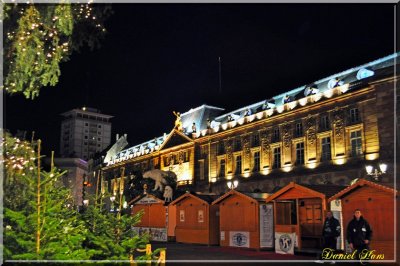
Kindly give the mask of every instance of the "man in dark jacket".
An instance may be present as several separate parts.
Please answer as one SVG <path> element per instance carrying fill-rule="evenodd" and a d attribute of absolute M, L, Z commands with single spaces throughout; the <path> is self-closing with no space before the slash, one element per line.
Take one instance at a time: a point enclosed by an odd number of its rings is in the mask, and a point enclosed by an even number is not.
<path fill-rule="evenodd" d="M 323 227 L 323 233 L 322 231 L 323 241 L 323 248 L 330 248 L 336 250 L 337 243 L 337 239 L 340 235 L 341 231 L 341 227 L 339 222 L 335 217 L 334 219 L 332 211 L 328 211 L 326 217 Z"/>
<path fill-rule="evenodd" d="M 364 219 L 360 210 L 356 209 L 354 213 L 354 217 L 349 223 L 347 227 L 347 239 L 352 250 L 357 250 L 357 257 L 364 249 L 368 250 L 372 235 L 372 231 L 370 226 L 368 222 Z"/>

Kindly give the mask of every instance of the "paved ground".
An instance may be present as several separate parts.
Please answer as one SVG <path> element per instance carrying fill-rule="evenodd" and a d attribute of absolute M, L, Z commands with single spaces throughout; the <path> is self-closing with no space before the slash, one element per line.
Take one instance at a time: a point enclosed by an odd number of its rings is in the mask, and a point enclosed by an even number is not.
<path fill-rule="evenodd" d="M 211 246 L 192 244 L 186 244 L 170 242 L 166 243 L 152 243 L 153 250 L 160 247 L 167 247 L 167 266 L 176 264 L 183 265 L 227 265 L 232 266 L 232 264 L 237 265 L 277 265 L 281 266 L 290 265 L 302 266 L 311 265 L 330 265 L 330 263 L 319 264 L 315 262 L 316 258 L 316 254 L 300 254 L 290 255 L 278 254 L 273 251 L 259 251 L 244 249 L 229 247 Z M 362 265 L 359 263 L 343 263 L 337 263 L 334 265 L 344 265 L 348 266 L 353 265 Z M 393 266 L 398 264 L 389 264 Z"/>
<path fill-rule="evenodd" d="M 302 255 L 289 255 L 277 254 L 272 251 L 259 251 L 227 247 L 211 246 L 192 244 L 170 243 L 153 243 L 152 245 L 153 249 L 160 247 L 167 247 L 167 265 L 176 264 L 191 264 L 195 263 L 197 265 L 205 264 L 231 265 L 233 262 L 235 265 L 242 264 L 256 264 L 269 262 L 268 264 L 275 262 L 280 265 L 288 265 L 288 260 L 293 263 L 299 260 L 314 262 L 312 261 L 315 260 L 315 255 L 310 256 Z M 309 263 L 303 263 L 304 265 L 308 265 Z M 280 260 L 280 264 L 276 262 Z M 315 265 L 319 265 L 314 263 L 313 263 Z"/>

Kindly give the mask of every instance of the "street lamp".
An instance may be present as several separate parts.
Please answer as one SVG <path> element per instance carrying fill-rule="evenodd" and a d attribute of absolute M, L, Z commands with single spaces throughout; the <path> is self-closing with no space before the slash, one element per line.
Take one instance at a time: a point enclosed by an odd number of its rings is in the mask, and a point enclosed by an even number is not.
<path fill-rule="evenodd" d="M 377 181 L 381 175 L 386 173 L 387 168 L 387 164 L 383 163 L 379 164 L 379 170 L 371 165 L 366 165 L 365 167 L 367 174 L 368 175 L 373 177 L 373 179 Z"/>
<path fill-rule="evenodd" d="M 239 181 L 237 180 L 233 180 L 235 181 L 228 181 L 227 184 L 228 188 L 232 190 L 238 187 Z"/>
<path fill-rule="evenodd" d="M 113 196 L 110 196 L 111 205 L 110 212 L 114 212 L 114 202 L 116 198 L 115 195 L 111 195 Z"/>
<path fill-rule="evenodd" d="M 110 201 L 113 203 L 115 200 L 115 195 L 111 196 L 110 197 Z"/>

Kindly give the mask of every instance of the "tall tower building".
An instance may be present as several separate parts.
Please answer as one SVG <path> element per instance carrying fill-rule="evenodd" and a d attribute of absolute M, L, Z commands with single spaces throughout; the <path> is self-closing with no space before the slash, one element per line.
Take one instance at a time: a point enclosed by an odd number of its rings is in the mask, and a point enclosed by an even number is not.
<path fill-rule="evenodd" d="M 111 139 L 111 124 L 110 120 L 113 116 L 102 114 L 99 110 L 92 108 L 84 107 L 80 109 L 73 109 L 67 112 L 61 114 L 64 118 L 61 124 L 60 151 L 61 157 L 71 157 L 84 159 L 86 161 L 90 158 L 97 152 L 101 152 L 110 145 Z"/>

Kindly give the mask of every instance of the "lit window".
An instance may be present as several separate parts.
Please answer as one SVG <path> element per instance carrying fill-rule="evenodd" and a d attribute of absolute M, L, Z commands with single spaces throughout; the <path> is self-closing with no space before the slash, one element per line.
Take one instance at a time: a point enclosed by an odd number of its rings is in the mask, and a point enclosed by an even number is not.
<path fill-rule="evenodd" d="M 276 147 L 278 148 L 274 148 L 273 153 L 274 157 L 273 158 L 274 162 L 273 160 L 273 168 L 280 168 L 281 166 L 281 156 L 280 147 Z"/>
<path fill-rule="evenodd" d="M 260 140 L 258 132 L 252 135 L 252 147 L 255 147 L 260 146 Z"/>
<path fill-rule="evenodd" d="M 297 143 L 296 146 L 296 163 L 297 165 L 304 164 L 304 144 L 302 141 L 301 143 Z"/>
<path fill-rule="evenodd" d="M 355 123 L 360 121 L 359 111 L 358 108 L 352 108 L 354 109 L 350 109 L 350 121 L 351 123 Z"/>
<path fill-rule="evenodd" d="M 296 122 L 295 133 L 296 137 L 299 137 L 303 135 L 303 127 L 301 122 L 297 123 Z"/>
<path fill-rule="evenodd" d="M 199 161 L 199 174 L 200 180 L 204 180 L 205 178 L 205 165 L 203 160 Z"/>
<path fill-rule="evenodd" d="M 240 174 L 242 171 L 242 158 L 240 155 L 236 157 L 236 163 L 235 174 Z"/>
<path fill-rule="evenodd" d="M 241 140 L 240 138 L 236 138 L 235 141 L 235 146 L 234 150 L 237 151 L 241 150 L 242 149 L 242 145 Z"/>
<path fill-rule="evenodd" d="M 326 161 L 331 160 L 331 146 L 330 137 L 326 137 L 321 139 L 321 161 Z"/>
<path fill-rule="evenodd" d="M 225 175 L 225 159 L 221 159 L 220 162 L 219 174 L 217 175 L 220 177 L 224 177 Z"/>
<path fill-rule="evenodd" d="M 224 154 L 225 154 L 225 146 L 223 141 L 220 141 L 218 144 L 218 153 L 219 155 Z"/>
<path fill-rule="evenodd" d="M 279 127 L 278 127 L 274 129 L 273 133 L 272 142 L 278 142 L 280 139 L 280 132 Z"/>
<path fill-rule="evenodd" d="M 362 143 L 361 130 L 357 130 L 359 131 L 354 131 L 350 133 L 350 140 L 351 152 L 351 156 L 358 156 L 362 154 Z"/>
<path fill-rule="evenodd" d="M 260 152 L 255 152 L 254 155 L 253 160 L 254 158 L 254 163 L 253 172 L 257 172 L 260 171 Z"/>

